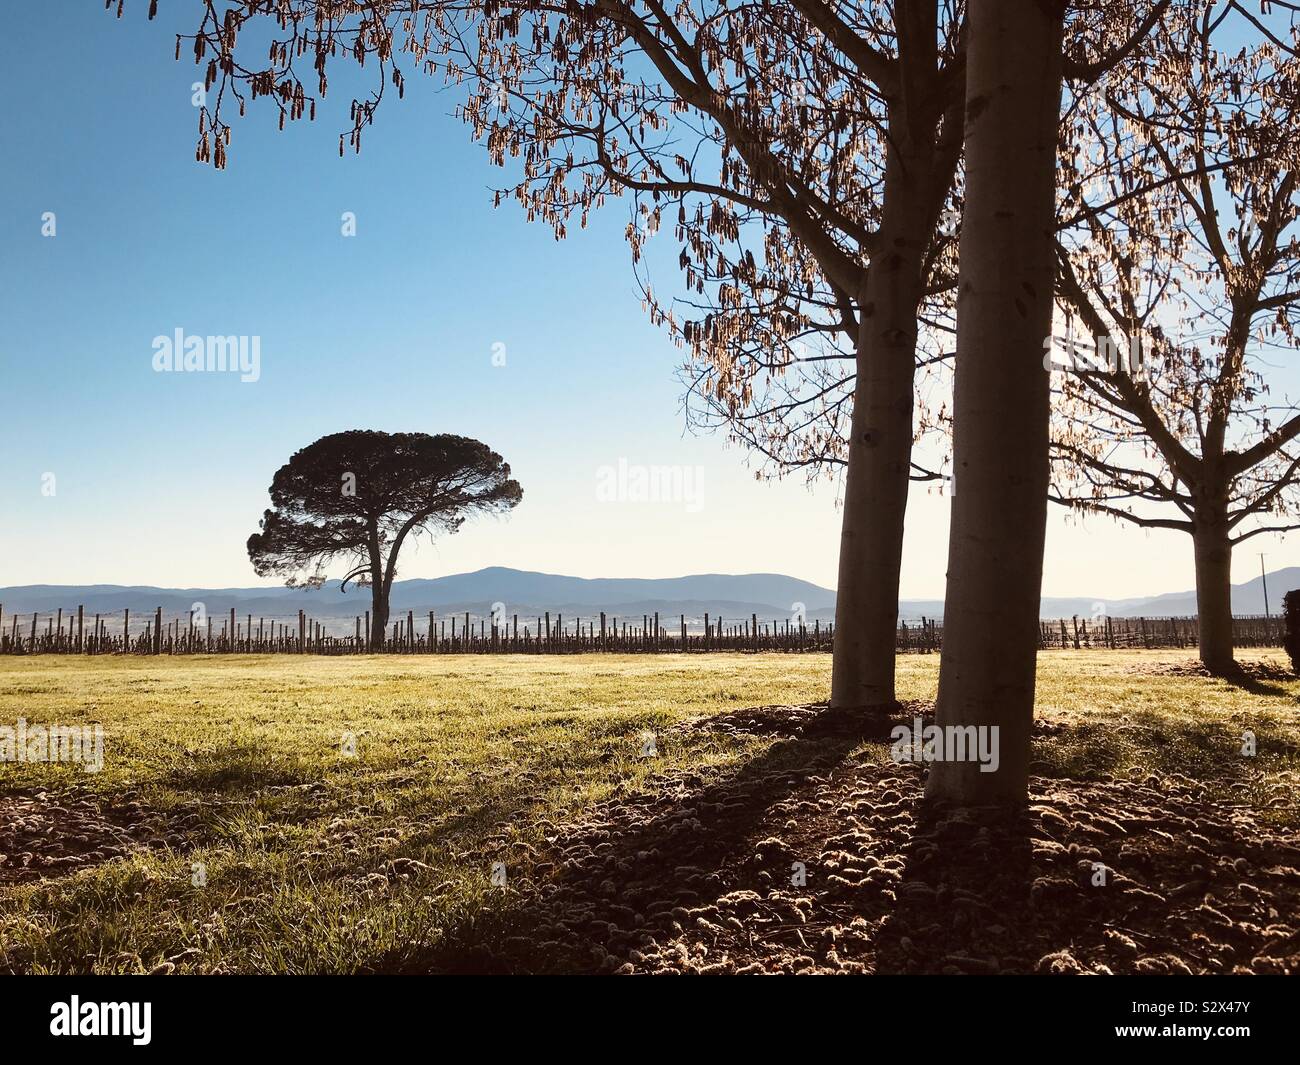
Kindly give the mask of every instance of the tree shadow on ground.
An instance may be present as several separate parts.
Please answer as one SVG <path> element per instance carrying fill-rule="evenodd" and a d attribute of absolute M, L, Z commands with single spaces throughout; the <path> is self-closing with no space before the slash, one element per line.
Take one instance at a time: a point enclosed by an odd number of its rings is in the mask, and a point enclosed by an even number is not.
<path fill-rule="evenodd" d="M 1271 673 L 1261 675 L 1254 673 L 1239 665 L 1237 669 L 1218 675 L 1219 679 L 1252 695 L 1300 700 L 1300 697 L 1293 697 L 1290 691 L 1276 683 L 1271 682 L 1264 678 L 1273 677 Z"/>
<path fill-rule="evenodd" d="M 885 742 L 902 716 L 863 715 L 854 711 L 816 707 L 751 708 L 696 724 L 716 730 L 775 735 L 794 729 L 734 771 L 715 781 L 679 782 L 663 791 L 602 804 L 589 817 L 590 833 L 530 870 L 537 877 L 548 877 L 561 896 L 583 895 L 580 923 L 555 923 L 556 913 L 532 899 L 514 900 L 494 914 L 479 913 L 432 948 L 389 955 L 376 960 L 376 972 L 438 971 L 475 972 L 602 971 L 610 949 L 626 949 L 631 939 L 654 927 L 664 930 L 672 923 L 671 912 L 712 897 L 723 885 L 723 872 L 774 807 L 832 770 L 862 744 Z M 610 824 L 603 817 L 616 805 L 623 818 Z"/>
<path fill-rule="evenodd" d="M 920 814 L 895 908 L 876 935 L 876 972 L 923 973 L 1293 973 L 1300 962 L 1300 937 L 1292 917 L 1300 889 L 1300 874 L 1289 864 L 1300 854 L 1292 841 L 1261 824 L 1244 834 L 1240 810 L 1199 798 L 1196 789 L 1165 780 L 1155 787 L 1126 781 L 1092 784 L 1036 779 L 1031 783 L 1032 803 L 1022 814 L 925 809 Z"/>
<path fill-rule="evenodd" d="M 1153 711 L 1136 711 L 1121 722 L 1086 722 L 1069 726 L 1038 727 L 1035 732 L 1034 769 L 1053 778 L 1095 781 L 1137 765 L 1144 774 L 1188 776 L 1208 785 L 1230 785 L 1247 779 L 1261 764 L 1255 760 L 1295 755 L 1295 747 L 1279 735 L 1260 729 L 1252 729 L 1254 756 L 1246 757 L 1243 752 L 1245 726 L 1213 718 L 1174 721 Z"/>
<path fill-rule="evenodd" d="M 976 973 L 1031 969 L 1034 959 L 1029 914 L 1033 879 L 1032 820 L 1025 809 L 987 808 L 956 810 L 941 803 L 921 803 L 910 839 L 905 847 L 903 875 L 895 889 L 896 904 L 884 919 L 875 938 L 877 973 Z"/>
<path fill-rule="evenodd" d="M 172 769 L 162 779 L 163 786 L 178 791 L 196 794 L 251 795 L 270 787 L 284 787 L 309 783 L 318 777 L 318 768 L 304 759 L 277 760 L 264 746 L 251 744 L 229 745 L 205 752 L 189 764 Z"/>
<path fill-rule="evenodd" d="M 923 800 L 924 768 L 881 758 L 894 720 L 840 720 L 819 707 L 749 709 L 684 726 L 778 737 L 768 748 L 735 770 L 663 776 L 653 791 L 609 800 L 555 832 L 521 889 L 501 893 L 498 905 L 467 911 L 435 941 L 403 947 L 376 959 L 373 971 L 635 973 L 857 972 L 862 973 L 1150 973 L 1300 971 L 1300 937 L 1293 919 L 1300 902 L 1300 849 L 1287 830 L 1269 825 L 1243 803 L 1219 801 L 1184 770 L 1222 754 L 1214 728 L 1189 727 L 1177 744 L 1192 743 L 1197 752 L 1170 759 L 1179 771 L 1140 779 L 1033 777 L 1030 804 L 1023 809 L 959 809 Z M 1065 726 L 1052 726 L 1041 740 L 1084 748 Z"/>

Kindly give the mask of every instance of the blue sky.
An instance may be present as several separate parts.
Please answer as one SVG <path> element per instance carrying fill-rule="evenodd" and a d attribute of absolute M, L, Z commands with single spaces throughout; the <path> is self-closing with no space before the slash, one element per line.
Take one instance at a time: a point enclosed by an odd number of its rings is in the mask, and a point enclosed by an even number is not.
<path fill-rule="evenodd" d="M 839 523 L 833 486 L 757 483 L 740 450 L 684 430 L 676 348 L 642 313 L 622 235 L 628 206 L 616 201 L 561 243 L 509 203 L 494 211 L 489 190 L 505 181 L 451 113 L 456 99 L 429 81 L 411 78 L 405 101 L 387 100 L 359 155 L 337 156 L 340 115 L 333 109 L 278 134 L 271 111 L 255 107 L 234 128 L 229 168 L 220 173 L 195 162 L 194 65 L 173 60 L 173 32 L 189 28 L 196 5 L 172 4 L 151 24 L 139 0 L 119 23 L 94 0 L 8 9 L 0 54 L 0 82 L 7 88 L 0 173 L 0 310 L 0 392 L 5 416 L 0 584 L 102 582 L 191 586 L 255 584 L 243 545 L 266 504 L 270 477 L 292 452 L 326 433 L 351 428 L 463 433 L 483 440 L 506 456 L 525 489 L 524 503 L 505 521 L 488 520 L 405 557 L 402 576 L 431 576 L 497 564 L 590 576 L 665 576 L 693 572 L 780 571 L 833 586 Z M 1135 595 L 1191 587 L 1190 541 L 1176 534 L 1148 534 L 1100 520 L 1074 526 L 1052 513 L 1045 586 L 1047 594 Z M 181 328 L 188 333 L 260 336 L 262 378 L 152 372 L 152 338 Z M 596 469 L 619 461 L 700 468 L 699 505 L 601 502 Z M 918 489 L 910 515 L 903 595 L 941 595 L 946 554 L 947 501 Z M 665 233 L 653 251 L 657 286 L 675 284 L 675 251 Z M 1295 562 L 1295 547 L 1259 538 L 1250 546 L 1270 552 L 1269 569 Z M 1236 580 L 1258 571 L 1255 554 L 1240 552 Z M 55 212 L 57 237 L 41 236 L 42 213 Z M 357 236 L 341 236 L 341 215 L 356 213 Z M 505 344 L 505 366 L 493 366 L 494 344 Z M 54 496 L 41 493 L 46 473 L 56 475 Z"/>

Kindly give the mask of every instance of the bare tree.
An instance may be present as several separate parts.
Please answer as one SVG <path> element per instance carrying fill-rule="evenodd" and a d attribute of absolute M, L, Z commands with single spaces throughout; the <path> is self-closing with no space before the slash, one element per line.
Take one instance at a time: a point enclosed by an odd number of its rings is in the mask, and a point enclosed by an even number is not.
<path fill-rule="evenodd" d="M 1243 25 L 1235 5 L 1181 10 L 1160 29 L 1144 62 L 1113 83 L 1088 119 L 1098 158 L 1072 189 L 1078 214 L 1088 219 L 1082 234 L 1063 234 L 1061 291 L 1072 332 L 1077 322 L 1083 337 L 1055 355 L 1063 370 L 1053 498 L 1082 510 L 1111 515 L 1142 527 L 1186 531 L 1193 539 L 1202 663 L 1217 673 L 1233 670 L 1231 559 L 1235 545 L 1255 535 L 1297 528 L 1295 489 L 1300 475 L 1300 407 L 1272 398 L 1264 375 L 1269 362 L 1294 352 L 1300 285 L 1300 252 L 1296 184 L 1300 153 L 1300 71 L 1294 26 L 1258 32 L 1254 16 Z"/>

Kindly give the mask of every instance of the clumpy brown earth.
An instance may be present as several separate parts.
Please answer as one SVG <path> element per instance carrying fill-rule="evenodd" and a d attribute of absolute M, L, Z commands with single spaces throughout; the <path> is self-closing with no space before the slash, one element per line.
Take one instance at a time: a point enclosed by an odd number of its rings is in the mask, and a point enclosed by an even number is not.
<path fill-rule="evenodd" d="M 1138 675 L 1184 677 L 1199 677 L 1240 682 L 1257 681 L 1292 681 L 1296 679 L 1295 673 L 1278 661 L 1245 660 L 1237 663 L 1235 671 L 1227 676 L 1213 673 L 1197 660 L 1190 659 L 1186 661 L 1157 661 L 1140 663 L 1130 667 L 1130 672 Z"/>
<path fill-rule="evenodd" d="M 510 858 L 531 868 L 499 929 L 467 928 L 440 949 L 431 967 L 449 971 L 671 973 L 1300 973 L 1300 848 L 1293 834 L 1258 819 L 1251 806 L 1214 797 L 1188 777 L 1032 779 L 1029 810 L 1014 815 L 965 811 L 921 803 L 925 768 L 888 760 L 888 721 L 864 734 L 858 723 L 815 706 L 749 709 L 680 726 L 778 737 L 762 756 L 739 771 L 677 774 L 654 791 L 600 804 L 585 820 L 548 832 L 546 851 Z M 909 703 L 897 719 L 907 721 L 927 708 Z M 1060 725 L 1038 724 L 1049 735 Z"/>
<path fill-rule="evenodd" d="M 152 847 L 181 846 L 188 818 L 174 812 L 168 815 L 147 808 L 127 791 L 110 804 L 93 794 L 79 795 L 75 792 L 54 796 L 43 790 L 27 790 L 0 796 L 0 885 L 54 879 Z"/>

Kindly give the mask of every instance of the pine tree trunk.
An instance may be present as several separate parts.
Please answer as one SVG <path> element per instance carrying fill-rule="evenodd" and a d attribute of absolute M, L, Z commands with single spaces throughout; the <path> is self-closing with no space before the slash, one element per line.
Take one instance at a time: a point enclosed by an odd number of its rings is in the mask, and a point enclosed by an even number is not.
<path fill-rule="evenodd" d="M 1193 528 L 1200 660 L 1209 671 L 1223 676 L 1236 670 L 1233 644 L 1231 591 L 1231 567 L 1232 547 L 1225 519 L 1227 507 L 1211 504 L 1197 507 Z"/>
<path fill-rule="evenodd" d="M 936 761 L 930 768 L 927 796 L 970 805 L 1002 801 L 1023 802 L 1027 796 L 1048 479 L 1049 377 L 1042 364 L 1044 339 L 1050 334 L 1053 309 L 1056 145 L 1062 84 L 1062 5 L 1036 0 L 999 0 L 970 5 L 965 139 L 966 195 L 962 225 L 954 393 L 954 487 L 937 720 L 939 727 L 997 727 L 998 769 L 983 773 L 978 761 Z"/>
<path fill-rule="evenodd" d="M 844 499 L 837 588 L 831 702 L 832 706 L 892 709 L 895 703 L 895 671 L 898 594 L 913 437 L 913 399 L 918 305 L 921 294 L 920 246 L 925 218 L 916 210 L 899 210 L 897 223 L 881 227 L 882 242 L 889 250 L 873 259 L 859 302 L 860 313 L 856 383 Z"/>
<path fill-rule="evenodd" d="M 371 650 L 379 651 L 386 643 L 389 608 L 388 597 L 381 581 L 373 581 L 372 589 L 371 634 L 370 632 Z"/>

